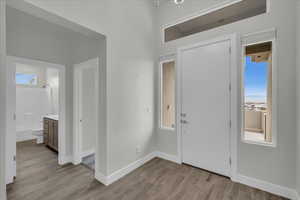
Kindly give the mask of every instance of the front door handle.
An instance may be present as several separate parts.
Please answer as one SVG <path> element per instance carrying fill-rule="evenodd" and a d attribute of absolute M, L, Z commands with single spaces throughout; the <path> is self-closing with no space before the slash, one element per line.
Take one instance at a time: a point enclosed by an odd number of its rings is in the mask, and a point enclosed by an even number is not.
<path fill-rule="evenodd" d="M 184 124 L 188 124 L 188 121 L 184 120 L 180 120 L 181 123 Z"/>

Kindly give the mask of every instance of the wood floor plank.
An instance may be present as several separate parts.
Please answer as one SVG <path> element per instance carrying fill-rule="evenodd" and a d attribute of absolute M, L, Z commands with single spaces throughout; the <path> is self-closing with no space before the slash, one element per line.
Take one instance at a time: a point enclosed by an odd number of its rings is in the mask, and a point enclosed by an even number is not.
<path fill-rule="evenodd" d="M 98 182 L 94 178 L 94 172 L 90 169 L 82 165 L 75 166 L 71 164 L 60 166 L 57 163 L 57 154 L 42 145 L 37 145 L 32 141 L 17 143 L 17 178 L 14 184 L 7 186 L 8 200 L 284 200 L 286 199 L 247 186 L 232 182 L 227 178 L 199 169 L 186 165 L 180 165 L 164 160 L 156 158 L 147 163 L 118 181 L 107 187 Z"/>

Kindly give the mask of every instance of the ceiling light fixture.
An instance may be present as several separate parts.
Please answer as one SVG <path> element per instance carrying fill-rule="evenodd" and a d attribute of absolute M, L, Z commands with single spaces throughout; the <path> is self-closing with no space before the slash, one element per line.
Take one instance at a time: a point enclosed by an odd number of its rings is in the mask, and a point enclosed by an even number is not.
<path fill-rule="evenodd" d="M 177 4 L 183 4 L 184 2 L 184 0 L 174 0 L 174 3 Z"/>

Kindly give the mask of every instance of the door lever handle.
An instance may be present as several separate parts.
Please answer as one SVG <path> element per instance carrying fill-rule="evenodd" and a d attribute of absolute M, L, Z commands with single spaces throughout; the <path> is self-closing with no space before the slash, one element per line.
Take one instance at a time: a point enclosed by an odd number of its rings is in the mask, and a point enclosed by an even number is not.
<path fill-rule="evenodd" d="M 180 120 L 181 123 L 184 124 L 188 124 L 188 121 L 184 120 Z"/>

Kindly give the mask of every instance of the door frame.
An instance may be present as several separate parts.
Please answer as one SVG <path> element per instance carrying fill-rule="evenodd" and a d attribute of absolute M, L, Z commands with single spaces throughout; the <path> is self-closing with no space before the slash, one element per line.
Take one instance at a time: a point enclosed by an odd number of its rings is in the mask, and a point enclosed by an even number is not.
<path fill-rule="evenodd" d="M 68 162 L 66 154 L 66 145 L 67 147 L 66 140 L 66 74 L 66 70 L 64 65 L 56 64 L 42 61 L 36 60 L 20 57 L 11 56 L 7 56 L 7 64 L 20 63 L 28 65 L 33 65 L 41 67 L 58 69 L 59 73 L 59 126 L 58 130 L 59 134 L 58 139 L 58 164 L 61 165 L 65 164 Z M 14 116 L 15 112 L 16 107 L 12 108 L 7 107 L 7 114 L 11 113 L 12 111 Z M 8 90 L 7 93 L 7 100 L 11 96 Z M 11 121 L 7 119 L 6 124 L 7 122 L 7 128 Z M 7 129 L 6 134 L 6 138 L 8 138 L 9 133 Z M 7 80 L 7 88 L 9 85 L 8 78 Z M 8 148 L 6 145 L 6 150 L 8 150 Z M 13 121 L 15 121 L 14 118 Z M 15 137 L 16 139 L 16 134 Z"/>
<path fill-rule="evenodd" d="M 240 102 L 238 99 L 239 83 L 239 79 L 238 57 L 237 53 L 238 47 L 238 34 L 231 34 L 200 42 L 195 44 L 182 47 L 177 49 L 177 61 L 175 66 L 176 74 L 176 121 L 177 143 L 177 151 L 180 163 L 183 163 L 182 148 L 183 150 L 182 137 L 182 127 L 180 122 L 181 118 L 182 108 L 182 87 L 181 89 L 182 84 L 181 71 L 182 65 L 181 60 L 182 60 L 181 56 L 183 51 L 194 48 L 224 41 L 230 41 L 231 48 L 230 61 L 230 85 L 231 89 L 230 96 L 230 123 L 231 123 L 229 144 L 230 144 L 229 150 L 230 150 L 230 164 L 230 178 L 233 179 L 237 176 L 237 160 L 238 136 L 239 125 L 238 122 L 238 114 L 240 106 Z"/>
<path fill-rule="evenodd" d="M 74 131 L 73 138 L 73 165 L 77 165 L 81 163 L 85 153 L 81 151 L 82 147 L 82 135 L 80 131 L 80 122 L 79 116 L 81 115 L 80 110 L 80 101 L 81 89 L 80 85 L 82 81 L 80 77 L 81 70 L 95 67 L 93 66 L 82 66 L 82 64 L 87 63 L 92 63 L 96 62 L 98 64 L 95 68 L 96 72 L 95 75 L 96 85 L 95 90 L 96 112 L 96 120 L 98 123 L 99 115 L 99 81 L 99 72 L 100 70 L 99 57 L 97 57 L 78 64 L 74 65 L 73 84 L 73 101 L 74 99 L 73 108 L 74 111 L 73 116 L 73 127 Z M 99 131 L 99 126 L 97 122 L 96 124 L 96 136 L 95 140 L 96 140 L 95 152 L 89 152 L 89 154 L 93 153 L 97 154 L 98 144 L 97 136 Z M 95 156 L 95 170 L 97 166 L 97 156 Z"/>

